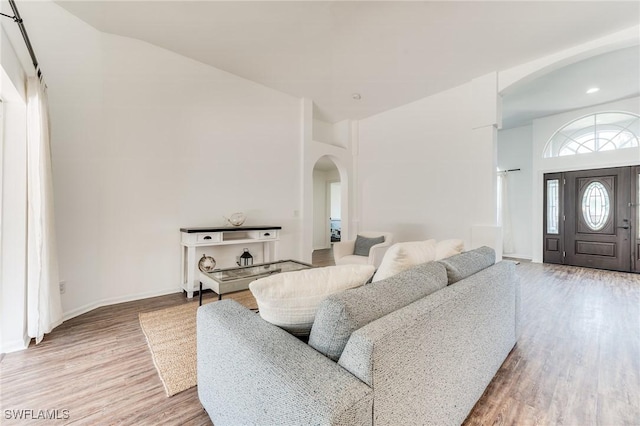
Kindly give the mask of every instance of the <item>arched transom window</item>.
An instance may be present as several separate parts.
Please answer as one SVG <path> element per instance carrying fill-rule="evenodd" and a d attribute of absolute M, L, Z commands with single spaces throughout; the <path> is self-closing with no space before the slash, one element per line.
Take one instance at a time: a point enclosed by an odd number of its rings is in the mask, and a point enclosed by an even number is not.
<path fill-rule="evenodd" d="M 639 140 L 640 130 L 640 116 L 631 113 L 621 112 L 603 112 L 580 118 L 569 123 L 558 130 L 547 143 L 544 154 L 545 158 L 615 150 L 640 146 Z"/>

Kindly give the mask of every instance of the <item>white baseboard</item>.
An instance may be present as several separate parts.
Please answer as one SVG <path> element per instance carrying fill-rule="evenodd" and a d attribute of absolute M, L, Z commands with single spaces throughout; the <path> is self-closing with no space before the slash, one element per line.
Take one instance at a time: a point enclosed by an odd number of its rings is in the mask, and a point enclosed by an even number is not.
<path fill-rule="evenodd" d="M 165 295 L 184 291 L 181 287 L 179 287 L 157 291 L 141 293 L 121 297 L 109 298 L 94 302 L 64 313 L 63 316 L 63 321 L 65 321 L 101 307 L 138 300 Z"/>

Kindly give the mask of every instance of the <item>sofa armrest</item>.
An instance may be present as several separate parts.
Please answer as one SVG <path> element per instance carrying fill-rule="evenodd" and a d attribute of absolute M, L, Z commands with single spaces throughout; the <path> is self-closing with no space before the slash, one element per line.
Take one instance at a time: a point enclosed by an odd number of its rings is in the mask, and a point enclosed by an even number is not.
<path fill-rule="evenodd" d="M 354 254 L 355 246 L 355 240 L 347 240 L 345 241 L 337 242 L 333 244 L 333 248 L 334 260 L 337 262 L 341 258 L 345 256 Z"/>
<path fill-rule="evenodd" d="M 391 242 L 386 242 L 380 243 L 375 245 L 370 248 L 369 257 L 369 264 L 375 266 L 377 270 L 378 266 L 379 267 L 386 252 L 391 246 Z"/>
<path fill-rule="evenodd" d="M 375 392 L 375 420 L 381 424 L 397 424 L 401 419 L 410 417 L 420 424 L 461 424 L 482 394 L 515 344 L 517 337 L 517 285 L 514 264 L 501 262 L 365 325 L 352 334 L 339 360 L 339 364 L 363 381 L 373 387 Z M 430 403 L 419 405 L 413 401 L 424 399 Z"/>
<path fill-rule="evenodd" d="M 371 424 L 373 397 L 372 389 L 342 368 L 300 340 L 281 329 L 261 319 L 259 315 L 251 311 L 231 299 L 202 306 L 197 312 L 197 367 L 198 397 L 216 426 L 230 424 Z"/>

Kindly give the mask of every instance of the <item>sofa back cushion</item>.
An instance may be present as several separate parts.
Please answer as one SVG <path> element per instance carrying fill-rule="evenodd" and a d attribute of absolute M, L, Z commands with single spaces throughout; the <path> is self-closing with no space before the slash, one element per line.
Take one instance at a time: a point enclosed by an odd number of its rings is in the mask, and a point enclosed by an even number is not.
<path fill-rule="evenodd" d="M 263 319 L 276 325 L 295 335 L 302 336 L 307 336 L 312 326 L 317 309 L 322 300 L 329 295 L 363 285 L 371 278 L 375 269 L 373 265 L 341 265 L 321 268 L 315 268 L 276 274 L 250 282 L 249 287 L 257 302 L 260 315 Z"/>
<path fill-rule="evenodd" d="M 455 255 L 438 261 L 446 268 L 447 277 L 449 285 L 453 284 L 494 264 L 495 264 L 495 251 L 491 248 L 484 246 L 479 248 Z"/>
<path fill-rule="evenodd" d="M 338 360 L 352 333 L 363 326 L 394 311 L 410 304 L 419 299 L 445 287 L 447 283 L 447 275 L 444 266 L 436 262 L 430 262 L 417 266 L 386 279 L 327 297 L 319 306 L 309 337 L 309 345 L 333 360 Z"/>

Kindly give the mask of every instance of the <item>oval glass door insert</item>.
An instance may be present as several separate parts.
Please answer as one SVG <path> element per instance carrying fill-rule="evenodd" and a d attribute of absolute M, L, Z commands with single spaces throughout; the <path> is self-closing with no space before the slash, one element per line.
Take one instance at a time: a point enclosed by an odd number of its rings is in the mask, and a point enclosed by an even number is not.
<path fill-rule="evenodd" d="M 582 200 L 582 209 L 583 217 L 588 227 L 594 231 L 600 231 L 606 224 L 610 214 L 610 199 L 609 194 L 605 186 L 599 182 L 592 182 L 586 187 Z"/>

